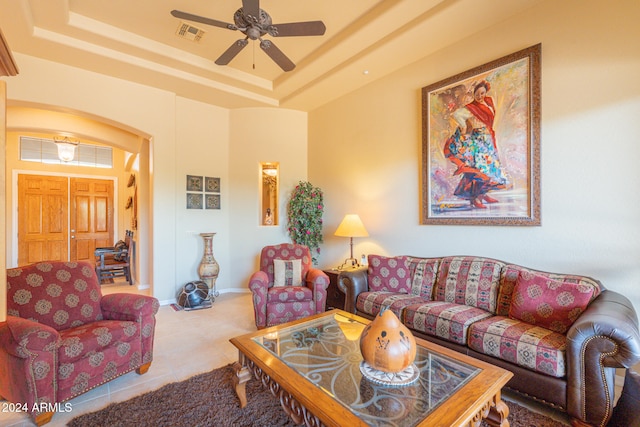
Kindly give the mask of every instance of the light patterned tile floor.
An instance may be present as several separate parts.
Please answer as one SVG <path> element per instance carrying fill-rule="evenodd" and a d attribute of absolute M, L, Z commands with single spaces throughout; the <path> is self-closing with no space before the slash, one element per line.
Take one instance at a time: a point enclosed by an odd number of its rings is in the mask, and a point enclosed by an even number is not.
<path fill-rule="evenodd" d="M 196 374 L 214 369 L 236 361 L 238 352 L 229 342 L 230 338 L 255 330 L 251 297 L 249 293 L 231 293 L 219 295 L 211 309 L 192 311 L 175 311 L 169 306 L 162 306 L 157 316 L 157 322 L 154 351 L 154 360 L 149 371 L 141 376 L 133 372 L 124 375 L 91 391 L 71 400 L 71 411 L 55 414 L 48 426 L 54 427 L 63 426 L 73 418 L 82 414 L 98 410 L 114 402 L 123 401 L 152 390 L 157 389 L 168 383 L 183 380 Z M 0 426 L 9 427 L 31 427 L 35 425 L 25 413 L 0 412 Z M 562 422 L 567 422 L 566 416 L 541 405 L 524 400 L 505 391 L 504 397 L 514 399 L 535 411 L 545 413 Z M 104 294 L 118 292 L 149 292 L 117 284 L 102 287 Z"/>

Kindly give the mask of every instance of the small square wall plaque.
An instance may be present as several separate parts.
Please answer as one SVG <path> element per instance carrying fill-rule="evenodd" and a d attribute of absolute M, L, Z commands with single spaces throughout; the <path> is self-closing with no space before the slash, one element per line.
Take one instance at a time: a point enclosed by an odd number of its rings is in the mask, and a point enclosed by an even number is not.
<path fill-rule="evenodd" d="M 202 209 L 203 207 L 203 194 L 195 193 L 187 193 L 187 209 Z"/>
<path fill-rule="evenodd" d="M 205 177 L 205 192 L 212 193 L 220 193 L 220 178 L 218 177 Z"/>
<path fill-rule="evenodd" d="M 187 175 L 187 179 L 186 190 L 188 191 L 192 191 L 199 192 L 203 191 L 203 177 L 199 176 Z"/>
<path fill-rule="evenodd" d="M 206 194 L 205 197 L 205 208 L 208 209 L 221 209 L 221 202 L 220 195 L 218 194 Z"/>

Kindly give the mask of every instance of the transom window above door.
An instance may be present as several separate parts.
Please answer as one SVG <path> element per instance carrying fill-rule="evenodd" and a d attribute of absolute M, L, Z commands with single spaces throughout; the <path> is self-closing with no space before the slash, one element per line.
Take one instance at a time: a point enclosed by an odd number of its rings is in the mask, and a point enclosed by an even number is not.
<path fill-rule="evenodd" d="M 113 168 L 113 151 L 111 147 L 101 146 L 79 143 L 76 148 L 74 157 L 71 161 L 65 162 L 59 159 L 57 146 L 53 139 L 40 138 L 20 136 L 20 160 L 36 162 L 48 164 L 60 164 L 100 168 Z"/>

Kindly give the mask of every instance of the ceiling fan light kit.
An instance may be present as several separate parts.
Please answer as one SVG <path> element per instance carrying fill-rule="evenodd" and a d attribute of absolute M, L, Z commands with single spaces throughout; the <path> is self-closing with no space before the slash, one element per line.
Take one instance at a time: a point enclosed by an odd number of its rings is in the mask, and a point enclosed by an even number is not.
<path fill-rule="evenodd" d="M 178 18 L 236 31 L 243 33 L 246 37 L 235 42 L 214 62 L 219 65 L 226 65 L 241 52 L 244 47 L 248 44 L 248 40 L 259 40 L 261 49 L 279 66 L 286 72 L 294 69 L 295 65 L 272 41 L 261 38 L 266 35 L 273 37 L 314 36 L 324 35 L 326 28 L 322 21 L 312 21 L 277 24 L 273 24 L 270 15 L 259 7 L 259 0 L 242 0 L 242 7 L 234 13 L 234 24 L 200 16 L 177 10 L 170 11 L 172 15 Z"/>

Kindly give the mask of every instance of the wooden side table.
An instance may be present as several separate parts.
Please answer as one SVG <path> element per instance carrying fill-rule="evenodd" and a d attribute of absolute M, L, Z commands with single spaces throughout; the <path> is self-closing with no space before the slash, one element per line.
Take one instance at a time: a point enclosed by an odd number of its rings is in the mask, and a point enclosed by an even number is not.
<path fill-rule="evenodd" d="M 339 288 L 338 284 L 341 271 L 336 269 L 324 269 L 323 271 L 329 278 L 329 285 L 327 289 L 327 299 L 325 309 L 327 311 L 336 308 L 340 309 L 344 309 L 345 299 L 345 295 Z"/>
<path fill-rule="evenodd" d="M 323 271 L 329 278 L 330 283 L 327 289 L 327 299 L 325 309 L 327 311 L 336 308 L 343 310 L 345 310 L 345 294 L 339 285 L 340 275 L 343 271 L 351 271 L 360 268 L 368 268 L 366 267 L 356 267 L 351 269 L 341 270 L 335 268 L 323 269 Z"/>

